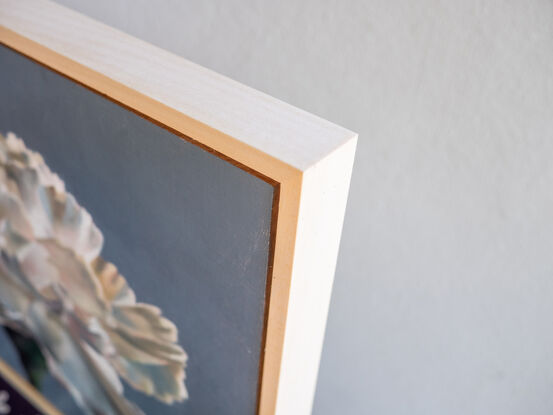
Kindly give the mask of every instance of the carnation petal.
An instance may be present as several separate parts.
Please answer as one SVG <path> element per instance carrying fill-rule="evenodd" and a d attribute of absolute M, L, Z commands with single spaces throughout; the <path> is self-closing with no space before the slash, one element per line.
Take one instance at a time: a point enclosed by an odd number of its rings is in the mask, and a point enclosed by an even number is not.
<path fill-rule="evenodd" d="M 80 342 L 79 337 L 70 331 L 64 322 L 62 316 L 49 310 L 43 303 L 35 302 L 30 309 L 29 320 L 32 331 L 46 358 L 51 371 L 61 381 L 74 397 L 76 402 L 88 413 L 93 414 L 128 415 L 140 413 L 136 407 L 128 402 L 122 395 L 122 386 L 117 376 L 105 358 Z"/>

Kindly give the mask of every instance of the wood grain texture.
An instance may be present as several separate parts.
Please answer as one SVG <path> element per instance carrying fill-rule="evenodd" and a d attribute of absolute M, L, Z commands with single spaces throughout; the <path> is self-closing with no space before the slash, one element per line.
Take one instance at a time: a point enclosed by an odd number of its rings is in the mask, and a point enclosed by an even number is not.
<path fill-rule="evenodd" d="M 201 67 L 184 59 L 97 22 L 90 24 L 91 20 L 72 10 L 41 0 L 26 1 L 1 0 L 0 25 L 39 43 L 64 56 L 70 56 L 72 60 L 110 78 L 208 126 L 231 136 L 300 170 L 306 169 L 352 137 L 352 132 Z"/>
<path fill-rule="evenodd" d="M 291 106 L 56 4 L 45 0 L 0 0 L 0 42 L 46 66 L 173 131 L 190 138 L 194 142 L 263 176 L 278 186 L 280 191 L 274 239 L 274 253 L 263 362 L 261 370 L 259 414 L 308 414 L 311 409 L 339 243 L 357 137 L 355 133 Z"/>
<path fill-rule="evenodd" d="M 303 176 L 295 243 L 294 260 L 287 312 L 285 335 L 276 408 L 278 414 L 310 414 L 315 388 L 335 269 L 356 144 L 356 140 L 351 140 L 305 172 Z"/>

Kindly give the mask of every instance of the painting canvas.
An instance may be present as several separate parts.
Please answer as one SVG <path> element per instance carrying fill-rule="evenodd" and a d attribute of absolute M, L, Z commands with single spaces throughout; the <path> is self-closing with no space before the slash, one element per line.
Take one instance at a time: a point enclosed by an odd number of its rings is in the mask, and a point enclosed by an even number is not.
<path fill-rule="evenodd" d="M 4 46 L 0 47 L 0 305 L 0 360 L 63 414 L 191 414 L 204 413 L 253 414 L 257 410 L 271 257 L 272 213 L 277 194 L 271 182 L 112 101 Z M 25 391 L 10 389 L 8 376 L 0 370 L 5 394 L 0 397 L 0 413 L 8 413 L 17 392 L 25 404 Z"/>

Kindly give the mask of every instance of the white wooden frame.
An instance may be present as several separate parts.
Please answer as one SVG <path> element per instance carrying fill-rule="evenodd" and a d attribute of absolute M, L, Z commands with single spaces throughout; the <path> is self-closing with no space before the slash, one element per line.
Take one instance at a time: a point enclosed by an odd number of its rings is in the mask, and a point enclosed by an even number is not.
<path fill-rule="evenodd" d="M 0 43 L 108 98 L 272 183 L 278 195 L 274 208 L 272 262 L 263 357 L 260 371 L 259 414 L 308 414 L 311 410 L 326 320 L 357 137 L 355 133 L 284 103 L 47 0 L 0 0 Z"/>

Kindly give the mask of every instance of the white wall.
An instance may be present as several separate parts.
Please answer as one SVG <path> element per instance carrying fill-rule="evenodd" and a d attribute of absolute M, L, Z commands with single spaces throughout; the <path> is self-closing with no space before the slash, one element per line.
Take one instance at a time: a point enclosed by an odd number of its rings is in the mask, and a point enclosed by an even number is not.
<path fill-rule="evenodd" d="M 315 405 L 315 414 L 502 414 L 553 414 L 553 2 L 544 0 L 509 1 L 445 0 L 220 1 L 57 0 L 84 13 L 219 72 L 361 133 Z"/>

